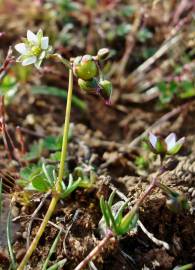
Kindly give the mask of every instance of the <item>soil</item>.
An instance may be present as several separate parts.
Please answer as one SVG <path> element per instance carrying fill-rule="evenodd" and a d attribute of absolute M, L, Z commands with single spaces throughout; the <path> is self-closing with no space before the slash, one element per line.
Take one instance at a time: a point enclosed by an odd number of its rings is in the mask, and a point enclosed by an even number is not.
<path fill-rule="evenodd" d="M 97 244 L 101 240 L 97 228 L 102 215 L 98 206 L 100 194 L 107 196 L 110 192 L 110 183 L 117 187 L 127 196 L 131 198 L 132 206 L 147 185 L 158 165 L 158 160 L 148 170 L 147 176 L 141 174 L 134 164 L 135 155 L 143 151 L 138 144 L 137 149 L 124 150 L 128 141 L 133 139 L 138 132 L 141 132 L 158 117 L 149 111 L 138 108 L 132 108 L 128 120 L 128 126 L 133 120 L 133 115 L 139 115 L 138 119 L 140 122 L 139 127 L 131 125 L 131 132 L 123 133 L 123 125 L 127 117 L 121 114 L 120 123 L 116 117 L 116 111 L 112 108 L 104 107 L 105 112 L 101 111 L 99 116 L 97 108 L 87 116 L 93 127 L 89 128 L 80 123 L 73 126 L 73 137 L 69 145 L 69 151 L 68 164 L 73 168 L 78 164 L 92 164 L 97 168 L 97 186 L 92 191 L 84 190 L 76 191 L 70 198 L 64 201 L 60 201 L 52 218 L 53 223 L 49 224 L 41 239 L 37 249 L 30 260 L 31 269 L 39 270 L 61 226 L 66 233 L 63 233 L 57 246 L 56 252 L 52 255 L 52 263 L 65 257 L 69 258 L 64 269 L 73 269 Z M 165 197 L 160 190 L 156 190 L 147 200 L 140 211 L 140 219 L 147 229 L 157 238 L 166 242 L 170 245 L 170 250 L 165 250 L 152 242 L 139 227 L 135 232 L 122 238 L 119 242 L 111 242 L 105 249 L 94 261 L 97 269 L 118 269 L 119 265 L 123 269 L 171 269 L 176 265 L 195 260 L 195 237 L 194 226 L 195 218 L 194 214 L 195 196 L 195 157 L 186 147 L 180 155 L 172 160 L 173 165 L 171 170 L 162 175 L 162 181 L 187 195 L 191 206 L 190 211 L 179 215 L 174 214 L 167 209 Z M 27 227 L 32 214 L 44 196 L 36 194 L 28 194 L 29 200 L 28 204 L 21 203 L 18 193 L 19 187 L 15 186 L 15 209 L 13 226 L 13 246 L 16 258 L 18 262 L 22 259 L 26 249 Z M 192 142 L 193 129 L 191 123 L 191 119 L 195 112 L 193 102 L 189 108 L 190 114 L 181 114 L 175 118 L 174 125 L 168 121 L 161 126 L 161 133 L 166 127 L 179 134 L 183 132 L 183 122 L 191 124 L 188 132 L 187 141 Z M 56 134 L 59 130 L 55 125 L 61 122 L 61 108 L 57 114 L 58 118 L 54 119 L 55 115 L 49 106 L 49 111 L 45 110 L 42 114 L 41 127 L 44 133 Z M 30 237 L 32 240 L 47 209 L 50 200 L 49 196 L 34 220 Z M 49 100 L 42 97 L 32 101 L 33 113 L 36 121 L 33 127 L 35 134 L 41 133 L 37 115 L 41 112 L 36 106 L 37 100 L 43 105 Z M 1 248 L 2 265 L 3 269 L 7 269 L 8 255 L 5 249 L 5 239 L 1 239 L 1 247 L 4 240 L 4 249 Z M 24 106 L 19 113 L 25 119 L 24 115 L 32 112 L 31 108 Z M 7 111 L 9 118 L 16 106 L 12 105 Z M 31 141 L 37 139 L 34 135 L 26 135 L 27 141 Z M 116 130 L 112 132 L 110 141 L 110 125 L 111 121 Z M 100 121 L 102 112 L 104 114 L 102 131 Z M 1 168 L 7 169 L 6 160 L 1 164 Z M 10 118 L 12 125 L 16 126 L 15 118 Z M 24 121 L 23 126 L 29 129 L 29 124 Z M 55 99 L 52 99 L 52 106 L 55 107 Z M 95 120 L 90 117 L 95 114 Z M 16 167 L 10 165 L 14 171 Z M 92 102 L 97 102 L 95 97 Z M 2 228 L 6 226 L 6 224 L 2 224 Z M 49 127 L 46 122 L 51 123 Z M 193 143 L 191 149 L 195 148 Z M 120 133 L 120 143 L 118 137 Z M 5 234 L 2 230 L 1 235 Z"/>
<path fill-rule="evenodd" d="M 112 240 L 93 261 L 94 264 L 87 269 L 112 270 L 150 270 L 154 269 L 171 270 L 176 266 L 195 262 L 195 119 L 195 101 L 193 96 L 186 99 L 175 97 L 165 106 L 159 107 L 159 95 L 148 93 L 158 82 L 183 79 L 176 75 L 176 70 L 185 67 L 186 61 L 193 57 L 194 37 L 191 23 L 193 10 L 190 3 L 180 7 L 178 1 L 154 1 L 151 7 L 150 1 L 141 1 L 141 8 L 139 1 L 132 1 L 141 13 L 125 18 L 118 15 L 116 5 L 120 2 L 125 3 L 129 1 L 101 1 L 104 8 L 91 11 L 81 5 L 81 14 L 75 11 L 68 15 L 73 25 L 70 40 L 66 48 L 58 39 L 54 49 L 69 58 L 73 55 L 93 52 L 101 44 L 113 48 L 113 64 L 111 64 L 110 73 L 114 87 L 111 106 L 106 106 L 100 97 L 83 94 L 78 88 L 76 79 L 74 79 L 74 94 L 86 102 L 87 110 L 82 110 L 73 105 L 71 116 L 73 127 L 68 150 L 67 165 L 71 173 L 76 166 L 83 166 L 88 173 L 93 166 L 96 174 L 96 183 L 90 190 L 78 189 L 67 200 L 60 200 L 50 221 L 38 245 L 29 262 L 28 269 L 40 270 L 56 237 L 61 229 L 61 234 L 57 246 L 50 259 L 49 266 L 62 259 L 68 258 L 63 270 L 73 270 L 102 239 L 98 225 L 102 217 L 99 205 L 100 196 L 109 197 L 113 187 L 117 188 L 121 194 L 130 199 L 130 204 L 133 206 L 141 194 L 147 187 L 160 165 L 159 159 L 149 151 L 142 140 L 134 141 L 158 120 L 177 107 L 181 109 L 177 113 L 161 122 L 154 130 L 157 135 L 165 136 L 174 131 L 179 138 L 185 136 L 186 142 L 180 153 L 172 158 L 166 158 L 167 171 L 161 175 L 161 182 L 185 194 L 189 202 L 189 209 L 179 214 L 173 213 L 168 209 L 165 195 L 157 188 L 144 202 L 139 214 L 139 219 L 148 231 L 150 236 L 138 225 L 135 229 L 119 239 Z M 5 122 L 10 135 L 17 149 L 9 145 L 13 156 L 10 159 L 0 136 L 0 177 L 3 183 L 2 212 L 0 216 L 0 270 L 9 270 L 10 259 L 7 244 L 7 218 L 10 211 L 12 216 L 11 233 L 11 242 L 17 263 L 21 261 L 27 249 L 28 243 L 32 241 L 46 212 L 51 199 L 51 194 L 47 195 L 24 191 L 18 184 L 20 169 L 29 164 L 21 158 L 23 154 L 18 150 L 23 143 L 27 153 L 33 144 L 50 135 L 57 136 L 62 133 L 64 119 L 65 101 L 58 97 L 32 94 L 32 85 L 47 85 L 67 89 L 68 74 L 60 64 L 47 61 L 46 68 L 39 71 L 28 69 L 24 75 L 20 69 L 11 69 L 10 74 L 20 78 L 19 90 L 10 104 L 6 104 Z M 17 1 L 8 0 L 0 10 L 1 19 L 0 27 L 1 48 L 5 55 L 9 44 L 15 44 L 28 28 L 43 26 L 53 38 L 64 31 L 64 22 L 52 17 L 53 11 L 48 9 L 46 13 L 40 3 L 45 1 L 32 1 L 32 5 L 22 0 L 18 8 Z M 152 38 L 143 42 L 137 39 L 136 29 L 133 37 L 128 35 L 120 40 L 120 36 L 113 40 L 107 40 L 103 29 L 96 35 L 94 28 L 112 27 L 121 23 L 128 23 L 134 28 L 134 17 L 144 15 L 138 23 L 152 33 Z M 166 41 L 173 37 L 172 31 L 176 35 L 181 32 L 182 41 L 161 57 L 156 59 L 154 65 L 140 73 L 138 68 L 151 54 L 150 49 L 155 52 Z M 11 20 L 6 11 L 16 10 L 20 23 L 15 24 L 15 20 Z M 194 59 L 180 75 L 191 76 L 190 65 L 194 66 Z M 49 153 L 47 149 L 31 162 L 37 162 L 42 156 L 47 160 Z M 43 201 L 42 207 L 33 219 L 33 213 Z M 145 163 L 140 165 L 136 160 L 143 156 Z M 22 129 L 20 134 L 15 130 L 18 126 Z M 164 248 L 162 242 L 169 245 L 169 249 Z M 124 65 L 123 75 L 118 70 Z M 29 234 L 29 225 L 32 220 L 32 226 Z M 129 60 L 125 64 L 126 53 Z M 151 234 L 158 240 L 154 241 Z M 86 29 L 89 34 L 86 39 Z M 116 201 L 121 200 L 119 195 Z"/>

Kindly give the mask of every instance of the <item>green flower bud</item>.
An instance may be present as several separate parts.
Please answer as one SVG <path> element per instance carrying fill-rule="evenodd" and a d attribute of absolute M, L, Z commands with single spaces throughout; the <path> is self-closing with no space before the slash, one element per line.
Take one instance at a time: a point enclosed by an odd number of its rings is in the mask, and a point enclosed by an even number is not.
<path fill-rule="evenodd" d="M 110 54 L 110 50 L 107 48 L 103 48 L 99 50 L 97 54 L 97 59 L 100 60 L 105 60 L 108 56 Z"/>
<path fill-rule="evenodd" d="M 175 213 L 180 213 L 184 210 L 186 210 L 190 207 L 189 206 L 187 199 L 184 194 L 175 192 L 173 192 L 170 196 L 169 194 L 168 200 L 167 198 L 166 204 L 169 210 L 170 210 Z"/>
<path fill-rule="evenodd" d="M 133 209 L 127 213 L 122 219 L 122 220 L 118 229 L 118 234 L 123 235 L 131 230 L 136 227 L 139 216 L 138 212 Z"/>
<path fill-rule="evenodd" d="M 81 90 L 82 90 L 88 93 L 96 93 L 98 88 L 98 84 L 96 79 L 88 80 L 87 81 L 79 78 L 78 80 L 78 84 Z"/>
<path fill-rule="evenodd" d="M 91 55 L 83 55 L 85 56 L 80 56 L 75 58 L 73 64 L 73 71 L 75 75 L 79 78 L 83 79 L 84 80 L 90 80 L 97 76 L 98 72 L 98 68 L 95 61 Z"/>
<path fill-rule="evenodd" d="M 110 101 L 112 93 L 112 84 L 111 82 L 107 80 L 104 80 L 99 82 L 100 91 L 100 95 L 105 99 L 107 104 L 110 104 Z"/>

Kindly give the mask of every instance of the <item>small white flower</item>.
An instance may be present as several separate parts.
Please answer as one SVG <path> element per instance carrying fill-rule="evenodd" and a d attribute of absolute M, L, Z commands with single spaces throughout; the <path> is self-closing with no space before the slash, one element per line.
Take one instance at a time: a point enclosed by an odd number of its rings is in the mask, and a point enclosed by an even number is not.
<path fill-rule="evenodd" d="M 157 136 L 152 133 L 150 133 L 149 136 L 149 142 L 151 147 L 153 151 L 154 152 L 158 154 L 164 154 L 173 155 L 177 153 L 180 149 L 184 143 L 185 139 L 184 137 L 177 141 L 176 138 L 176 134 L 174 133 L 169 134 L 165 139 L 163 139 Z"/>
<path fill-rule="evenodd" d="M 48 37 L 44 37 L 43 34 L 42 30 L 40 29 L 36 35 L 32 31 L 28 30 L 27 33 L 27 39 L 25 39 L 24 43 L 20 43 L 15 45 L 15 49 L 21 54 L 18 58 L 17 61 L 22 63 L 23 66 L 25 66 L 33 64 L 39 69 L 44 58 L 46 58 L 52 52 L 52 48 L 49 44 L 49 39 Z"/>
<path fill-rule="evenodd" d="M 150 132 L 149 136 L 149 140 L 151 144 L 155 149 L 157 141 L 157 136 L 156 136 L 152 133 Z"/>

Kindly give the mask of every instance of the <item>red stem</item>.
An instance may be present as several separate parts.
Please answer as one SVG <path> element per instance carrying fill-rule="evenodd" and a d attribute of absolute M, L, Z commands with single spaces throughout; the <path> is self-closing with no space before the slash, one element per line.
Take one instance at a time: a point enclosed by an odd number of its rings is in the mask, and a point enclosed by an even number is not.
<path fill-rule="evenodd" d="M 113 232 L 109 230 L 105 236 L 99 243 L 88 255 L 74 270 L 80 270 L 85 269 L 85 268 L 90 261 L 101 252 L 102 248 L 106 245 L 111 238 L 115 236 L 114 235 Z"/>

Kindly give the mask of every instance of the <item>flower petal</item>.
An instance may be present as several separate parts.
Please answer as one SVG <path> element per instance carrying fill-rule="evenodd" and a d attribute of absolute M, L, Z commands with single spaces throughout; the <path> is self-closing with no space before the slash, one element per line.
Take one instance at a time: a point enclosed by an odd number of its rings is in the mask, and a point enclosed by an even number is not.
<path fill-rule="evenodd" d="M 185 137 L 180 138 L 177 142 L 177 144 L 183 145 L 185 141 Z"/>
<path fill-rule="evenodd" d="M 28 30 L 27 33 L 27 39 L 28 41 L 36 44 L 37 42 L 38 44 L 38 39 L 37 35 L 36 35 L 30 30 Z"/>
<path fill-rule="evenodd" d="M 37 69 L 40 69 L 42 62 L 41 58 L 40 60 L 36 61 L 35 66 Z"/>
<path fill-rule="evenodd" d="M 43 37 L 41 40 L 41 48 L 44 50 L 48 49 L 49 42 L 49 38 L 47 37 Z"/>
<path fill-rule="evenodd" d="M 15 45 L 15 49 L 21 54 L 26 54 L 27 52 L 28 51 L 26 46 L 25 43 L 20 43 Z"/>
<path fill-rule="evenodd" d="M 43 37 L 43 33 L 42 29 L 39 29 L 38 33 L 37 31 L 37 36 L 39 43 Z"/>
<path fill-rule="evenodd" d="M 176 134 L 174 133 L 169 134 L 166 138 L 165 141 L 167 145 L 167 149 L 168 151 L 175 146 L 176 142 Z"/>
<path fill-rule="evenodd" d="M 150 131 L 149 136 L 149 140 L 151 144 L 155 149 L 157 141 L 157 136 L 156 136 L 152 133 Z"/>
<path fill-rule="evenodd" d="M 22 65 L 25 66 L 36 63 L 37 59 L 37 57 L 36 56 L 33 56 L 29 57 L 24 60 L 23 59 Z"/>
<path fill-rule="evenodd" d="M 44 59 L 46 55 L 46 51 L 42 51 L 39 57 L 40 60 L 43 60 Z"/>

